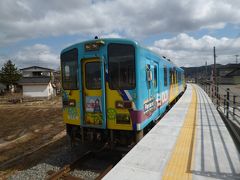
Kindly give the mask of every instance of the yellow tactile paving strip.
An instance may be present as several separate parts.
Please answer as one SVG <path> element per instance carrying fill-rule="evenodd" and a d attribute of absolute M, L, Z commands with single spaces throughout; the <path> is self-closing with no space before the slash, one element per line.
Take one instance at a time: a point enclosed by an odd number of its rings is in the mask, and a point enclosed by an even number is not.
<path fill-rule="evenodd" d="M 192 163 L 193 165 L 196 137 L 196 130 L 195 126 L 196 122 L 196 115 L 197 99 L 195 87 L 193 87 L 193 91 L 191 103 L 187 112 L 184 122 L 182 129 L 181 127 L 180 133 L 172 153 L 171 157 L 168 162 L 163 174 L 162 178 L 166 180 L 173 179 L 185 180 L 186 179 L 192 179 L 191 168 Z"/>

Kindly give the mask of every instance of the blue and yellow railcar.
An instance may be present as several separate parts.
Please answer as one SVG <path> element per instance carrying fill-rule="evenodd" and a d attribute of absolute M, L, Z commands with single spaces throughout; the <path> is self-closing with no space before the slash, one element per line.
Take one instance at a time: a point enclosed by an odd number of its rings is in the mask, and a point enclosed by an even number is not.
<path fill-rule="evenodd" d="M 175 101 L 177 97 L 184 92 L 185 86 L 184 71 L 165 58 L 154 53 L 147 49 L 140 46 L 137 42 L 126 39 L 95 39 L 76 44 L 64 49 L 61 53 L 61 65 L 63 96 L 63 118 L 67 128 L 68 135 L 72 138 L 78 136 L 83 141 L 91 139 L 98 140 L 109 139 L 112 141 L 125 139 L 130 142 L 136 138 L 138 140 L 142 137 L 144 128 L 151 124 L 166 111 L 170 104 Z"/>

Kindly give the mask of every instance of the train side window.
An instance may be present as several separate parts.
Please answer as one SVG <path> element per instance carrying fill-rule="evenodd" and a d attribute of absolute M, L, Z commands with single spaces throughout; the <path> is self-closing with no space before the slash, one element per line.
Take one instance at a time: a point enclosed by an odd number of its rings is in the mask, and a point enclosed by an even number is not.
<path fill-rule="evenodd" d="M 108 59 L 109 81 L 109 85 L 110 89 L 116 90 L 121 89 L 134 89 L 136 84 L 135 71 L 135 49 L 133 45 L 127 44 L 122 44 L 112 43 L 108 45 Z"/>
<path fill-rule="evenodd" d="M 154 65 L 154 79 L 153 84 L 154 88 L 157 88 L 157 79 L 158 81 L 157 76 L 157 67 L 158 66 Z"/>
<path fill-rule="evenodd" d="M 171 69 L 169 67 L 169 83 L 171 86 Z"/>
<path fill-rule="evenodd" d="M 61 55 L 61 63 L 62 77 L 62 81 L 63 89 L 69 89 L 67 90 L 74 89 L 78 89 L 77 73 L 77 69 L 78 65 L 77 62 L 78 54 L 77 49 L 73 49 L 66 52 Z"/>
<path fill-rule="evenodd" d="M 150 64 L 147 64 L 146 67 L 146 74 L 147 88 L 150 89 L 151 88 L 152 74 L 150 66 Z"/>
<path fill-rule="evenodd" d="M 164 67 L 164 86 L 167 86 L 167 69 L 168 68 Z"/>
<path fill-rule="evenodd" d="M 179 81 L 178 76 L 179 78 L 178 72 L 177 70 L 176 73 L 176 85 Z"/>
<path fill-rule="evenodd" d="M 178 82 L 178 72 L 176 71 L 175 75 L 176 73 L 176 85 Z"/>
<path fill-rule="evenodd" d="M 101 69 L 100 62 L 89 62 L 85 64 L 85 78 L 86 88 L 92 90 L 97 89 L 101 89 Z"/>
<path fill-rule="evenodd" d="M 67 64 L 65 64 L 63 72 L 65 72 L 65 79 L 68 80 L 70 79 L 70 66 Z"/>
<path fill-rule="evenodd" d="M 169 71 L 170 85 L 173 84 L 173 72 L 171 67 L 169 70 Z"/>
<path fill-rule="evenodd" d="M 174 66 L 173 71 L 173 84 L 176 84 L 176 68 Z"/>

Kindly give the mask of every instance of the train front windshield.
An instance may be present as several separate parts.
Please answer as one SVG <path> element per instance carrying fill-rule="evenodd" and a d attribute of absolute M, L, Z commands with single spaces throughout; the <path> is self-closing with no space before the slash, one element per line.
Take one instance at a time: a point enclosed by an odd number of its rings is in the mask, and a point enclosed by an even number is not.
<path fill-rule="evenodd" d="M 68 51 L 62 54 L 61 57 L 62 81 L 62 85 L 64 90 L 71 90 L 78 89 L 77 76 L 77 65 L 78 67 L 77 60 L 78 56 L 77 51 L 77 49 L 73 49 L 73 50 Z"/>
<path fill-rule="evenodd" d="M 127 89 L 127 90 L 136 88 L 135 87 L 136 82 L 135 77 L 135 50 L 134 46 L 126 44 L 119 44 L 113 43 L 108 45 L 108 53 L 109 81 L 109 85 L 110 89 L 114 90 L 121 89 Z"/>

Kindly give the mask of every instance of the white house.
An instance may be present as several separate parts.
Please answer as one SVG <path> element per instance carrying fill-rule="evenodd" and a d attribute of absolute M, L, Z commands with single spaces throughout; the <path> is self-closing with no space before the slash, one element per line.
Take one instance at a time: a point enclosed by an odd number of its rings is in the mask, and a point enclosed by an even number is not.
<path fill-rule="evenodd" d="M 19 70 L 21 71 L 23 76 L 21 80 L 18 83 L 22 86 L 23 96 L 36 97 L 45 97 L 49 98 L 56 95 L 55 90 L 52 85 L 53 79 L 52 72 L 54 71 L 51 69 L 45 68 L 37 66 L 31 66 L 33 67 L 24 68 Z"/>
<path fill-rule="evenodd" d="M 32 67 L 28 67 L 26 68 L 20 69 L 21 72 L 23 77 L 44 77 L 42 76 L 47 77 L 51 77 L 53 73 L 54 70 L 52 69 L 42 67 L 36 66 L 30 66 Z"/>

